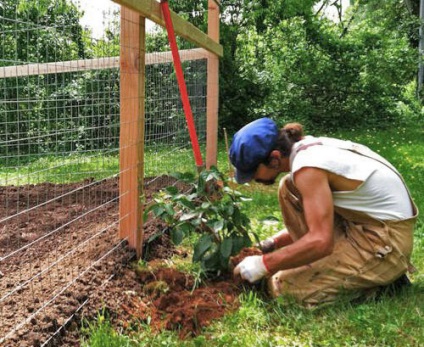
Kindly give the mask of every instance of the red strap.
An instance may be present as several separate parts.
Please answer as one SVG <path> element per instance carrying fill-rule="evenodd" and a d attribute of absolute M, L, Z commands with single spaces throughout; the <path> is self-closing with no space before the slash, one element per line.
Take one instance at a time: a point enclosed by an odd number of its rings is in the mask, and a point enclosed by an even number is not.
<path fill-rule="evenodd" d="M 195 159 L 196 165 L 200 168 L 203 164 L 202 158 L 199 146 L 191 108 L 183 72 L 180 58 L 176 41 L 174 29 L 168 4 L 166 0 L 161 0 L 161 6 L 167 30 L 168 34 L 168 38 L 171 48 L 178 83 L 181 95 L 182 103 L 186 118 Z"/>
<path fill-rule="evenodd" d="M 265 255 L 262 255 L 262 261 L 268 273 L 270 273 L 269 267 L 268 266 L 265 260 Z"/>
<path fill-rule="evenodd" d="M 319 145 L 323 145 L 322 142 L 318 141 L 316 142 L 315 142 L 308 144 L 303 145 L 299 147 L 296 151 L 296 153 L 301 152 L 299 151 L 305 150 L 310 147 L 312 146 Z"/>

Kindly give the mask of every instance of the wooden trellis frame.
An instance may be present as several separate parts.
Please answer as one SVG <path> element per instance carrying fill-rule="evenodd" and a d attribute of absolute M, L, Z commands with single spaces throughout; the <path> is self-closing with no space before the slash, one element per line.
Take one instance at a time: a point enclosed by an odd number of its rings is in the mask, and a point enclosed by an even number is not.
<path fill-rule="evenodd" d="M 120 58 L 121 76 L 120 165 L 120 237 L 128 239 L 129 246 L 135 249 L 138 257 L 141 255 L 143 232 L 143 224 L 142 217 L 143 213 L 144 157 L 144 140 L 145 70 L 146 58 L 145 41 L 146 29 L 145 22 L 147 18 L 164 27 L 165 23 L 159 3 L 154 0 L 112 0 L 121 5 L 121 51 Z M 218 79 L 219 59 L 223 54 L 223 49 L 219 42 L 219 0 L 208 0 L 208 34 L 204 33 L 171 11 L 171 16 L 174 27 L 175 33 L 207 51 L 207 113 L 206 168 L 216 164 L 217 156 L 218 100 Z"/>

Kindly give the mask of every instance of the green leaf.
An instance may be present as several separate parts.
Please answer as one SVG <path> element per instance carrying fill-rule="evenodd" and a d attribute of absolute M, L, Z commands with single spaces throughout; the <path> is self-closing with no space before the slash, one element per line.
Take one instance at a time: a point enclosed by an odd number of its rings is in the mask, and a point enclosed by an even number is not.
<path fill-rule="evenodd" d="M 259 243 L 260 241 L 260 239 L 257 233 L 252 233 L 256 243 Z"/>
<path fill-rule="evenodd" d="M 172 229 L 170 234 L 172 242 L 176 245 L 179 245 L 182 241 L 184 237 L 184 234 L 182 230 L 178 227 L 177 227 L 173 229 Z"/>
<path fill-rule="evenodd" d="M 212 226 L 213 230 L 218 233 L 218 232 L 222 230 L 224 226 L 224 221 L 222 220 L 217 220 L 219 221 L 215 221 Z"/>
<path fill-rule="evenodd" d="M 225 189 L 225 182 L 219 172 L 213 171 L 209 172 L 205 171 L 198 175 L 197 185 L 194 185 L 194 189 L 187 194 L 179 193 L 175 187 L 167 187 L 156 200 L 157 205 L 149 208 L 151 212 L 156 214 L 168 224 L 174 226 L 170 232 L 172 242 L 177 245 L 183 241 L 184 237 L 195 231 L 201 234 L 194 246 L 193 262 L 199 262 L 203 269 L 209 272 L 218 272 L 227 268 L 229 257 L 239 251 L 244 247 L 251 244 L 250 240 L 246 236 L 250 221 L 240 210 L 239 206 L 241 194 L 231 189 Z M 218 188 L 222 199 L 215 201 L 209 201 L 208 196 Z M 219 188 L 222 184 L 214 185 L 219 178 L 224 184 L 224 189 Z M 225 239 L 223 235 L 231 235 Z M 218 242 L 219 238 L 223 242 Z"/>
<path fill-rule="evenodd" d="M 211 172 L 207 172 L 206 179 L 205 178 L 206 182 L 208 182 L 213 180 L 217 180 L 220 178 L 215 174 L 217 173 Z"/>
<path fill-rule="evenodd" d="M 193 225 L 188 222 L 185 222 L 178 225 L 178 228 L 183 231 L 184 235 L 187 235 L 191 233 L 194 229 Z"/>
<path fill-rule="evenodd" d="M 227 214 L 230 216 L 232 216 L 234 213 L 234 206 L 231 204 L 229 204 L 226 210 Z"/>
<path fill-rule="evenodd" d="M 179 218 L 180 221 L 184 221 L 188 220 L 193 219 L 199 216 L 199 213 L 197 212 L 192 212 L 184 214 Z"/>
<path fill-rule="evenodd" d="M 246 235 L 243 235 L 243 247 L 248 247 L 252 246 L 252 242 L 248 234 L 244 234 Z"/>
<path fill-rule="evenodd" d="M 165 210 L 165 211 L 168 215 L 173 216 L 175 213 L 174 209 L 172 204 L 167 204 L 164 206 Z"/>
<path fill-rule="evenodd" d="M 215 252 L 209 254 L 205 257 L 202 260 L 201 265 L 204 270 L 208 272 L 212 271 L 215 272 L 221 269 L 221 258 L 220 253 L 217 249 Z"/>
<path fill-rule="evenodd" d="M 230 257 L 222 257 L 221 255 L 220 260 L 220 268 L 226 270 L 228 269 L 230 260 Z"/>
<path fill-rule="evenodd" d="M 204 175 L 200 174 L 198 180 L 198 186 L 197 193 L 201 195 L 204 195 L 206 187 L 206 183 L 204 177 Z"/>
<path fill-rule="evenodd" d="M 232 255 L 238 254 L 244 247 L 245 242 L 243 236 L 235 235 L 232 238 L 233 248 L 232 246 L 232 251 L 233 251 Z"/>
<path fill-rule="evenodd" d="M 161 215 L 165 212 L 166 212 L 166 210 L 164 206 L 162 205 L 153 205 L 150 210 L 151 210 L 156 217 L 157 217 Z"/>
<path fill-rule="evenodd" d="M 270 216 L 267 216 L 261 219 L 261 222 L 270 221 L 280 221 L 280 219 L 272 215 L 268 215 Z"/>
<path fill-rule="evenodd" d="M 212 247 L 213 243 L 211 237 L 211 235 L 207 234 L 201 236 L 197 242 L 194 247 L 193 260 L 193 262 L 197 262 L 201 260 L 204 254 Z"/>
<path fill-rule="evenodd" d="M 198 227 L 202 225 L 202 220 L 201 215 L 200 217 L 192 220 L 191 223 L 193 226 Z"/>
<path fill-rule="evenodd" d="M 197 198 L 198 195 L 195 193 L 189 195 L 188 194 L 187 199 L 191 201 L 192 200 L 196 198 Z"/>
<path fill-rule="evenodd" d="M 146 243 L 150 243 L 159 237 L 160 237 L 164 234 L 167 229 L 162 229 L 164 230 L 161 230 L 152 234 L 147 240 Z"/>
<path fill-rule="evenodd" d="M 191 210 L 194 210 L 196 207 L 193 202 L 192 202 L 188 199 L 186 197 L 179 199 L 179 203 L 183 206 Z"/>
<path fill-rule="evenodd" d="M 176 195 L 178 193 L 178 189 L 174 186 L 169 186 L 165 188 L 164 191 L 172 195 Z"/>
<path fill-rule="evenodd" d="M 232 237 L 233 245 L 232 250 L 232 254 L 230 255 L 235 255 L 239 253 L 243 248 L 250 247 L 252 244 L 252 242 L 247 234 L 245 235 L 233 235 Z"/>
<path fill-rule="evenodd" d="M 239 209 L 235 207 L 233 215 L 233 220 L 235 225 L 241 225 L 242 220 L 241 216 L 242 217 Z"/>
<path fill-rule="evenodd" d="M 207 202 L 203 202 L 201 206 L 202 209 L 208 209 L 211 205 L 211 203 Z"/>
<path fill-rule="evenodd" d="M 233 231 L 234 227 L 234 225 L 231 221 L 230 219 L 228 222 L 227 220 L 227 230 L 229 231 Z"/>
<path fill-rule="evenodd" d="M 223 189 L 224 192 L 229 194 L 233 194 L 234 190 L 231 188 L 227 186 L 226 185 Z"/>
<path fill-rule="evenodd" d="M 240 197 L 240 201 L 245 202 L 253 201 L 252 200 L 252 198 L 249 198 L 242 196 Z"/>
<path fill-rule="evenodd" d="M 143 222 L 145 223 L 148 219 L 149 211 L 150 213 L 149 209 L 146 208 L 143 212 Z"/>
<path fill-rule="evenodd" d="M 233 245 L 233 241 L 232 238 L 227 238 L 225 239 L 224 239 L 220 246 L 220 251 L 221 255 L 225 258 L 229 258 L 231 254 Z"/>
<path fill-rule="evenodd" d="M 174 173 L 170 173 L 170 176 L 175 178 L 181 181 L 188 182 L 193 182 L 195 178 L 193 173 L 189 172 L 181 173 L 183 172 L 172 172 Z"/>

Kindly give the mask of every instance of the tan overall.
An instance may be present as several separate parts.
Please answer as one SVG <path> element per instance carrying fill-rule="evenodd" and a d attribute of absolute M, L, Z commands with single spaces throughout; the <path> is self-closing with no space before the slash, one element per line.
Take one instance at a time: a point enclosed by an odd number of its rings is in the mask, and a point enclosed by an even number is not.
<path fill-rule="evenodd" d="M 371 288 L 389 284 L 408 271 L 413 244 L 413 229 L 418 213 L 414 204 L 414 217 L 399 221 L 379 221 L 362 213 L 335 207 L 334 231 L 335 235 L 335 246 L 332 254 L 311 264 L 292 269 L 280 271 L 270 277 L 268 284 L 270 292 L 274 297 L 285 294 L 293 297 L 298 301 L 307 306 L 314 306 L 336 301 L 342 293 L 351 299 L 361 296 Z M 293 240 L 298 240 L 308 231 L 304 216 L 301 196 L 292 182 L 290 175 L 286 175 L 280 184 L 279 193 L 279 199 L 285 224 Z"/>

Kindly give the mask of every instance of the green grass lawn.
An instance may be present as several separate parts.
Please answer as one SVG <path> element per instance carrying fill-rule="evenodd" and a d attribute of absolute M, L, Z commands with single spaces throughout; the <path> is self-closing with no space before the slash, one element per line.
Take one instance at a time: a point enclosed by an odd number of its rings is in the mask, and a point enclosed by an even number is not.
<path fill-rule="evenodd" d="M 88 178 L 99 180 L 111 177 L 119 174 L 119 162 L 118 149 L 109 152 L 93 151 L 88 153 L 80 154 L 69 154 L 60 156 L 50 155 L 40 155 L 42 156 L 28 155 L 19 157 L 0 160 L 0 186 L 15 185 L 37 184 L 47 182 L 61 184 L 67 183 L 80 182 Z M 166 147 L 157 147 L 153 149 L 146 149 L 144 167 L 145 173 L 145 177 L 150 177 L 177 172 L 196 172 L 192 149 L 188 146 L 182 148 L 170 149 Z"/>
<path fill-rule="evenodd" d="M 312 311 L 304 309 L 283 299 L 271 300 L 255 292 L 245 292 L 240 296 L 241 308 L 209 326 L 200 336 L 192 339 L 180 341 L 176 333 L 168 332 L 153 334 L 147 325 L 141 325 L 136 333 L 115 332 L 103 317 L 86 327 L 87 338 L 81 343 L 86 346 L 248 346 L 424 346 L 424 219 L 420 215 L 415 232 L 415 247 L 412 260 L 419 271 L 410 276 L 414 285 L 395 297 L 384 297 L 380 300 L 357 304 L 342 303 Z M 396 166 L 403 175 L 420 210 L 424 211 L 424 132 L 421 126 L 385 131 L 369 130 L 365 131 L 357 130 L 334 134 L 314 134 L 331 136 L 363 143 L 384 156 Z M 95 155 L 90 157 L 42 158 L 29 162 L 17 169 L 0 166 L 0 184 L 20 184 L 50 181 L 58 183 L 77 181 L 87 177 L 104 178 L 118 173 L 119 161 L 116 156 Z M 252 221 L 255 230 L 263 239 L 282 227 L 277 197 L 277 186 L 266 186 L 251 184 L 236 187 L 253 200 L 245 204 L 245 211 Z M 171 155 L 165 151 L 147 154 L 157 159 L 148 168 L 146 176 L 175 171 L 183 164 L 182 171 L 194 168 L 190 163 L 191 149 L 177 151 Z M 219 150 L 218 169 L 230 175 L 225 145 L 221 144 Z M 181 265 L 179 259 L 173 259 L 175 266 L 189 269 L 191 265 Z M 163 163 L 157 158 L 164 158 Z"/>
<path fill-rule="evenodd" d="M 61 184 L 82 181 L 87 178 L 93 178 L 98 180 L 118 174 L 119 170 L 119 159 L 117 155 L 107 155 L 97 152 L 90 155 L 44 156 L 37 158 L 28 158 L 23 162 L 12 161 L 0 166 L 0 186 L 15 185 L 37 184 L 47 182 Z"/>

